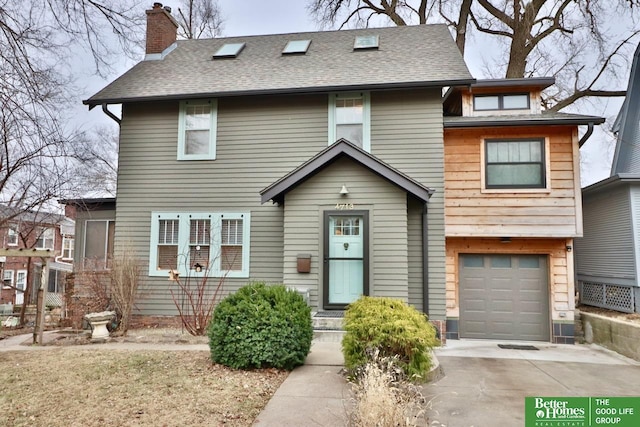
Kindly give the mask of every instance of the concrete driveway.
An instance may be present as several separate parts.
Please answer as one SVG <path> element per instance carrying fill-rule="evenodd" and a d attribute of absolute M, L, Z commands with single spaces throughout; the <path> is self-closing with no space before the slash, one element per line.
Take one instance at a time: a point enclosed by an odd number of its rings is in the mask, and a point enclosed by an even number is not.
<path fill-rule="evenodd" d="M 445 374 L 442 378 L 423 387 L 423 394 L 430 401 L 429 426 L 465 427 L 506 426 L 524 426 L 524 397 L 529 396 L 640 396 L 640 363 L 593 345 L 559 345 L 544 343 L 533 343 L 509 342 L 509 344 L 533 345 L 540 350 L 506 350 L 498 347 L 499 341 L 449 340 L 446 347 L 435 351 Z"/>

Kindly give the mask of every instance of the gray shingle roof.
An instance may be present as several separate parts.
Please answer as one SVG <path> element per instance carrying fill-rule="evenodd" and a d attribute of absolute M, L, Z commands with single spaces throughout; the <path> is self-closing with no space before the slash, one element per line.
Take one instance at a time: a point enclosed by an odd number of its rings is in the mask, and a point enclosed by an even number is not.
<path fill-rule="evenodd" d="M 395 87 L 439 86 L 462 85 L 474 82 L 446 26 L 438 24 L 411 26 L 273 35 L 178 41 L 176 48 L 161 60 L 142 61 L 105 88 L 84 102 L 92 106 L 100 104 L 164 98 L 181 99 L 211 96 L 230 96 L 247 94 L 307 92 Z M 213 55 L 224 43 L 246 42 L 246 46 L 236 59 L 211 59 Z M 379 35 L 379 50 L 353 50 L 355 35 L 375 35 Z M 310 39 L 311 44 L 306 55 L 282 55 L 282 50 L 288 41 Z"/>

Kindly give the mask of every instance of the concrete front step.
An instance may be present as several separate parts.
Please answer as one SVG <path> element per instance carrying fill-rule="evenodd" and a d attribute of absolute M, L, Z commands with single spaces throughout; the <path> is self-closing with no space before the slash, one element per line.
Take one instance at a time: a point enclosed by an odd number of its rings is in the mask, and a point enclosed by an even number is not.
<path fill-rule="evenodd" d="M 313 329 L 331 330 L 343 330 L 343 320 L 344 320 L 342 316 L 338 317 L 328 317 L 320 313 L 314 313 L 312 318 Z"/>
<path fill-rule="evenodd" d="M 341 330 L 331 330 L 315 329 L 314 327 L 313 342 L 322 342 L 341 343 L 345 333 L 345 331 Z"/>
<path fill-rule="evenodd" d="M 322 312 L 318 313 L 313 313 L 312 317 L 312 321 L 314 332 L 314 342 L 332 342 L 337 343 L 341 342 L 345 333 L 343 329 L 343 312 Z"/>

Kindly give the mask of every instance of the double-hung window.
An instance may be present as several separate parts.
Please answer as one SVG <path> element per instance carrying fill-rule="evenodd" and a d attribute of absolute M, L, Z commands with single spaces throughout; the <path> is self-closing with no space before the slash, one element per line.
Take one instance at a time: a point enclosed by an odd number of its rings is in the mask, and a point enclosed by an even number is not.
<path fill-rule="evenodd" d="M 329 145 L 333 144 L 339 139 L 343 138 L 367 151 L 370 151 L 370 95 L 367 91 L 357 93 L 334 93 L 329 96 Z"/>
<path fill-rule="evenodd" d="M 505 140 L 485 140 L 485 188 L 490 189 L 510 189 L 514 188 L 531 189 L 546 188 L 546 179 L 545 142 L 544 138 L 533 138 L 529 139 Z"/>
<path fill-rule="evenodd" d="M 184 101 L 180 103 L 179 113 L 178 140 L 178 151 L 177 156 L 178 160 L 214 160 L 216 156 L 217 112 L 217 99 L 201 100 Z"/>
<path fill-rule="evenodd" d="M 72 237 L 63 236 L 62 245 L 62 258 L 66 260 L 72 260 L 74 256 L 74 238 Z"/>
<path fill-rule="evenodd" d="M 4 270 L 3 277 L 3 288 L 11 288 L 14 284 L 14 270 Z"/>
<path fill-rule="evenodd" d="M 10 246 L 17 246 L 18 244 L 18 233 L 16 229 L 12 226 L 10 226 L 7 231 L 7 245 Z"/>
<path fill-rule="evenodd" d="M 40 249 L 49 249 L 54 250 L 54 244 L 55 232 L 53 228 L 47 228 L 42 230 L 41 230 L 36 242 L 35 248 Z"/>
<path fill-rule="evenodd" d="M 167 276 L 171 270 L 178 272 L 181 277 L 195 276 L 230 277 L 249 277 L 249 256 L 250 244 L 249 240 L 250 214 L 246 213 L 152 213 L 149 276 Z"/>

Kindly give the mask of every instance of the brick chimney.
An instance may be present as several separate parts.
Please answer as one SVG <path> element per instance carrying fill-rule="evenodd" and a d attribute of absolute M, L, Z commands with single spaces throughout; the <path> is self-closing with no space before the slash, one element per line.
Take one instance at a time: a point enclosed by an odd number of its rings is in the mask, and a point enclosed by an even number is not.
<path fill-rule="evenodd" d="M 167 6 L 163 7 L 162 3 L 156 2 L 151 9 L 146 11 L 147 17 L 146 52 L 146 54 L 160 54 L 167 48 L 176 41 L 178 24 L 171 14 L 171 8 Z"/>

